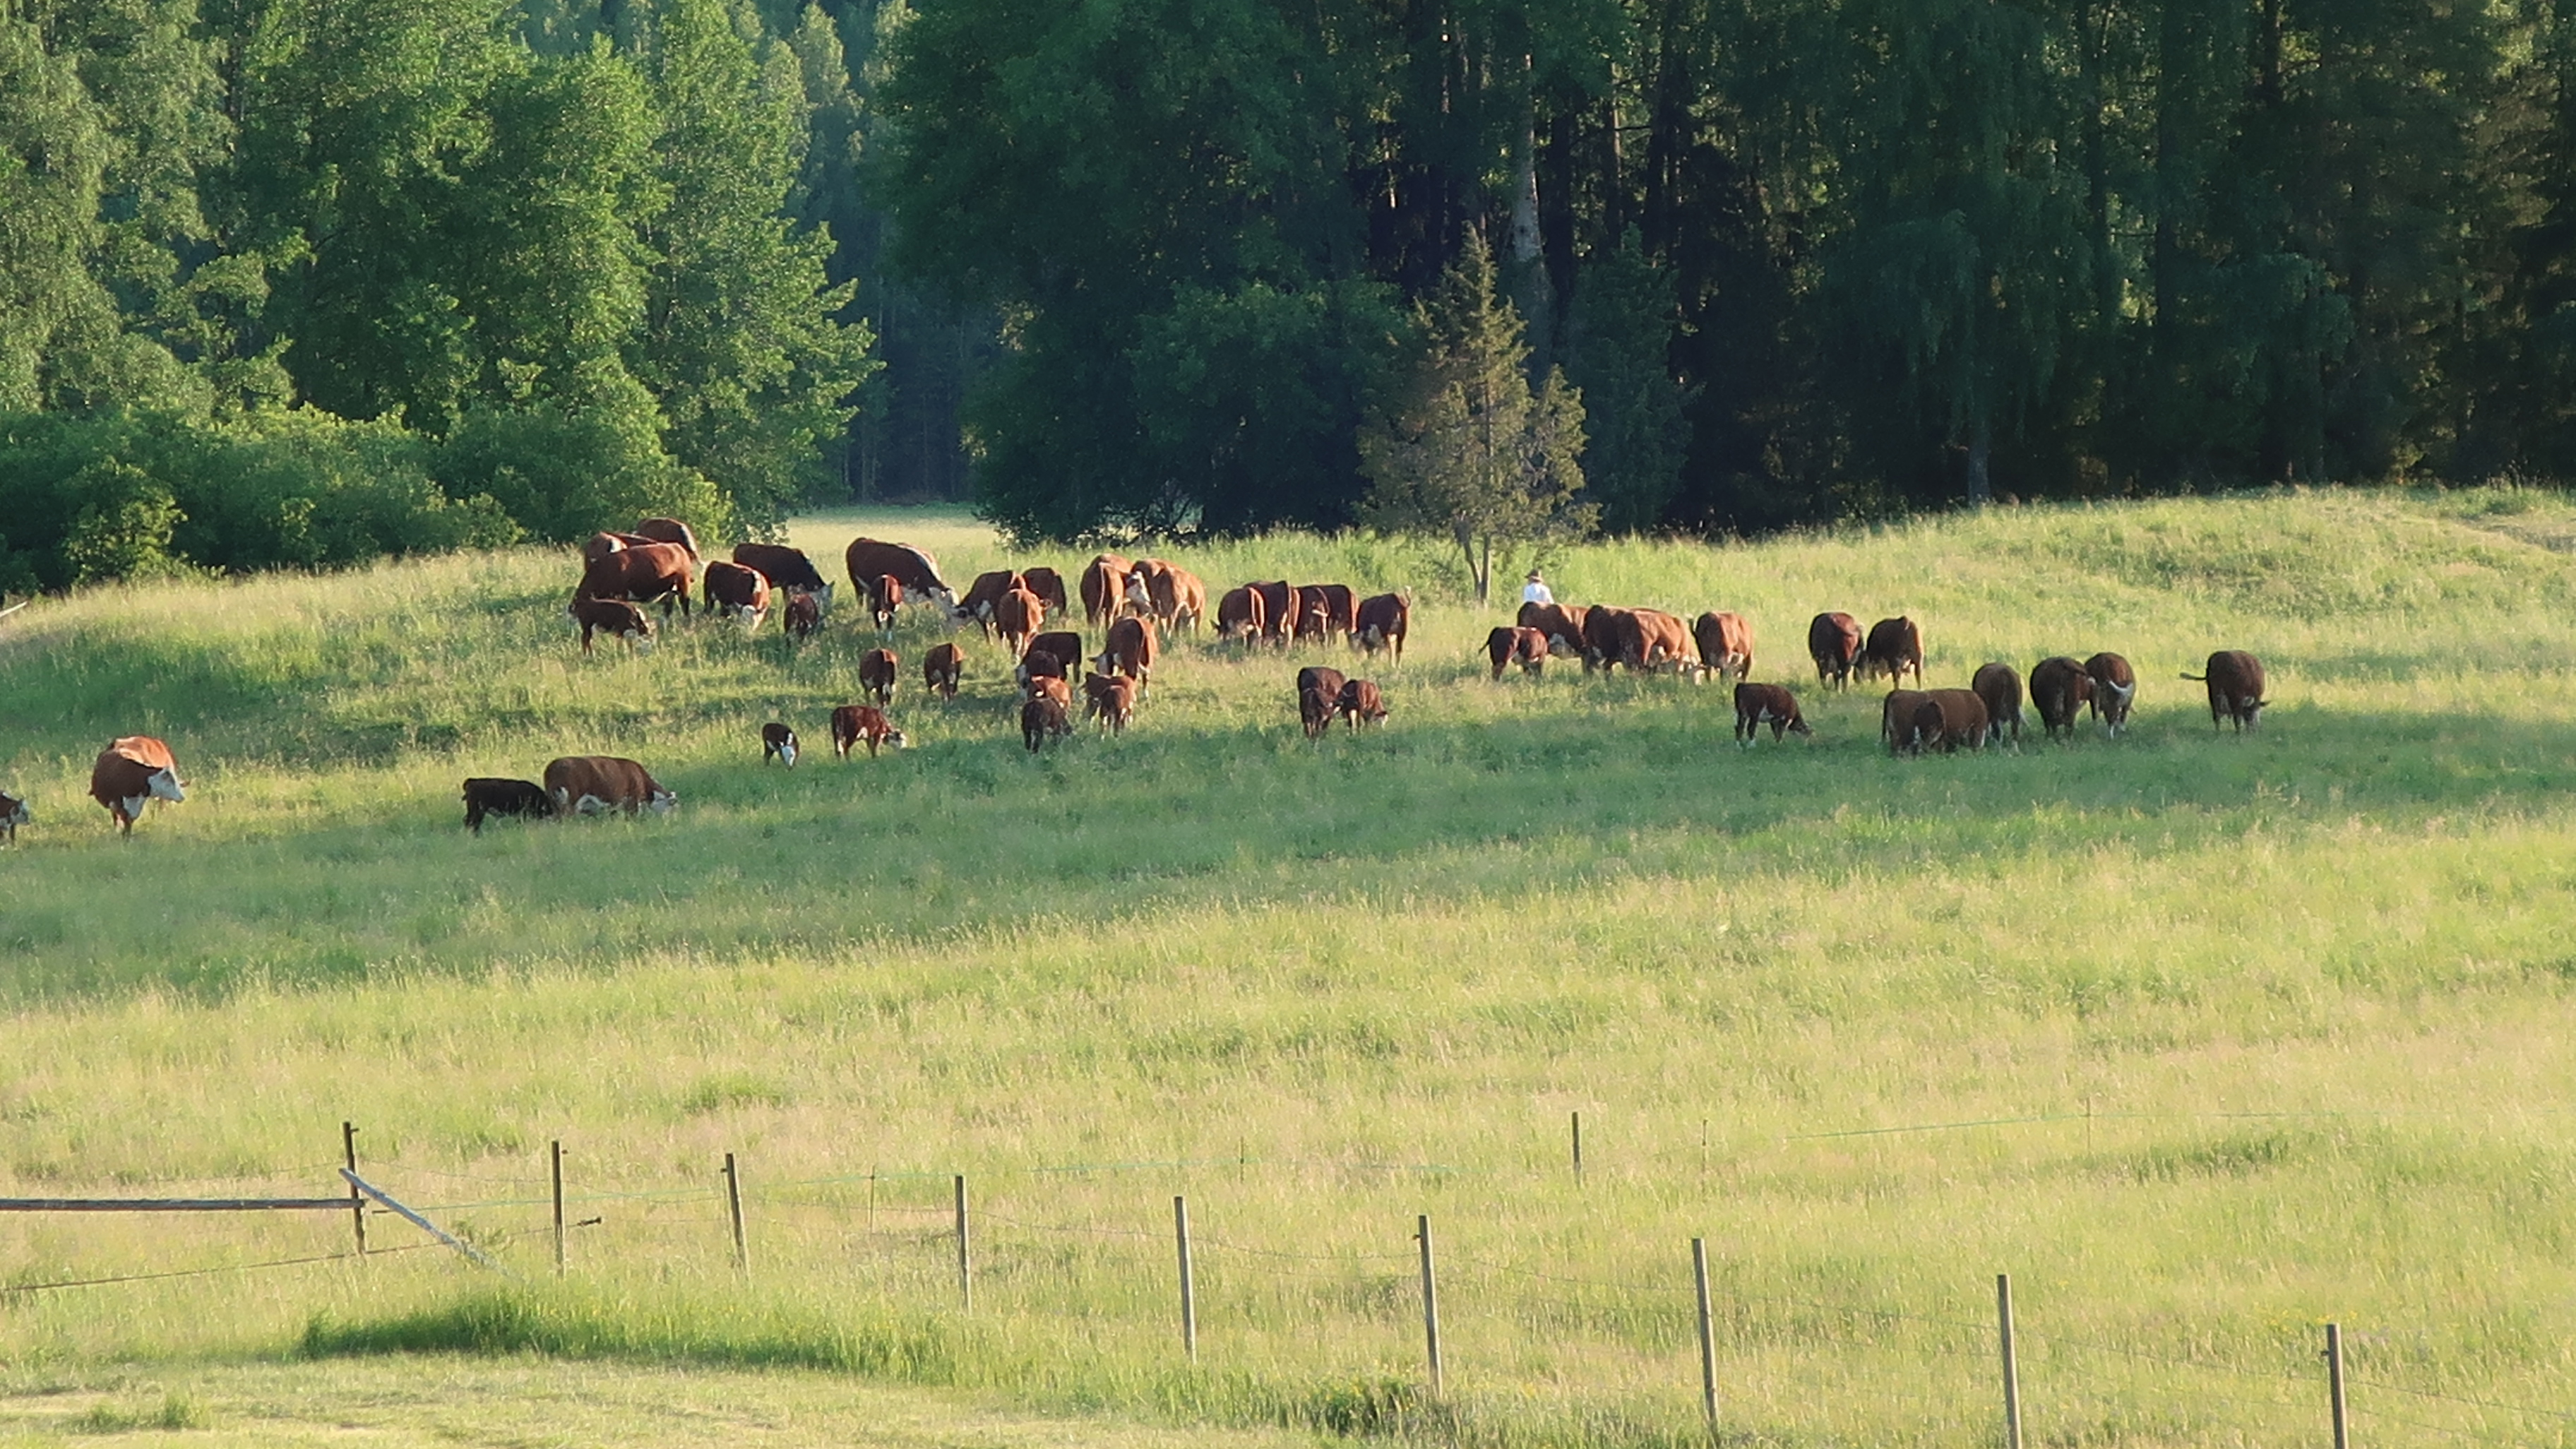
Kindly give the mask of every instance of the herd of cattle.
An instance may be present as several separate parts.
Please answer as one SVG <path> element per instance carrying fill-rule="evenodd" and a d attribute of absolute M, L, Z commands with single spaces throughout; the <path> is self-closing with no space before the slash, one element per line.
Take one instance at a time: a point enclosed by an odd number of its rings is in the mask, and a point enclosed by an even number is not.
<path fill-rule="evenodd" d="M 1359 597 L 1348 585 L 1252 582 L 1224 592 L 1211 615 L 1201 579 L 1163 560 L 1097 555 L 1077 580 L 1086 625 L 1106 628 L 1100 653 L 1087 653 L 1081 631 L 1046 629 L 1050 615 L 1069 616 L 1072 598 L 1054 568 L 987 571 L 957 595 L 922 549 L 861 537 L 847 546 L 845 570 L 880 635 L 891 640 L 897 610 L 906 603 L 933 609 L 952 627 L 972 622 L 1011 656 L 1022 742 L 1031 753 L 1074 731 L 1072 680 L 1081 677 L 1086 720 L 1120 733 L 1144 698 L 1164 635 L 1186 636 L 1209 624 L 1222 645 L 1344 641 L 1371 655 L 1385 648 L 1400 662 L 1412 618 L 1409 593 Z M 2072 732 L 2087 709 L 2114 739 L 2125 731 L 2138 686 L 2129 661 L 2115 653 L 2042 659 L 2025 678 L 2000 661 L 1977 668 L 1967 688 L 1923 689 L 1923 631 L 1911 617 L 1881 619 L 1864 631 L 1852 615 L 1829 611 L 1812 619 L 1807 644 L 1822 690 L 1886 678 L 1879 739 L 1895 755 L 2020 743 L 2026 699 L 2050 739 Z M 677 519 L 644 519 L 632 533 L 598 533 L 585 545 L 583 575 L 567 608 L 587 653 L 601 633 L 648 652 L 657 629 L 645 606 L 690 615 L 693 586 L 710 614 L 731 615 L 756 629 L 776 603 L 788 635 L 801 640 L 820 629 L 835 589 L 800 549 L 745 542 L 726 560 L 702 561 L 693 532 Z M 1493 680 L 1514 666 L 1537 676 L 1551 658 L 1578 658 L 1586 672 L 1666 673 L 1733 680 L 1736 743 L 1749 748 L 1767 724 L 1774 740 L 1813 733 L 1788 687 L 1754 680 L 1755 631 L 1741 614 L 1712 611 L 1689 623 L 1658 609 L 1530 603 L 1486 640 Z M 539 781 L 481 776 L 464 781 L 465 824 L 478 834 L 485 818 L 669 811 L 678 798 L 633 759 L 570 755 L 549 762 Z M 150 801 L 187 798 L 174 757 L 161 739 L 137 735 L 114 740 L 95 760 L 90 793 L 126 835 Z M 860 658 L 857 677 L 873 703 L 836 706 L 827 721 L 837 756 L 907 745 L 889 716 L 902 666 L 896 651 L 883 643 Z M 1339 719 L 1356 731 L 1390 715 L 1379 685 L 1323 665 L 1298 670 L 1293 697 L 1306 736 L 1318 739 Z M 2263 666 L 2249 652 L 2213 652 L 2203 674 L 2213 723 L 2254 729 L 2265 706 Z M 943 641 L 921 658 L 925 691 L 954 701 L 966 670 L 964 650 Z M 794 729 L 774 720 L 761 726 L 762 759 L 794 767 L 800 748 Z M 0 842 L 32 818 L 24 801 L 0 793 Z"/>

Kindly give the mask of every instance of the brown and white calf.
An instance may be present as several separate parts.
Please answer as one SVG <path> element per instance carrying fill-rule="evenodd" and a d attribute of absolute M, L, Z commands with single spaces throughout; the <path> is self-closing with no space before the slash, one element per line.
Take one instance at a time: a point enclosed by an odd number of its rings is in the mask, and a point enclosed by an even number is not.
<path fill-rule="evenodd" d="M 1085 718 L 1098 720 L 1103 732 L 1120 734 L 1132 718 L 1137 695 L 1136 681 L 1125 676 L 1091 673 L 1083 680 L 1087 701 Z"/>
<path fill-rule="evenodd" d="M 1364 726 L 1383 723 L 1391 713 L 1384 703 L 1378 686 L 1368 679 L 1350 679 L 1344 683 L 1336 707 L 1355 733 Z"/>
<path fill-rule="evenodd" d="M 867 652 L 859 661 L 858 678 L 863 688 L 881 705 L 888 704 L 896 690 L 900 659 L 893 650 L 880 647 Z"/>
<path fill-rule="evenodd" d="M 549 763 L 543 775 L 544 788 L 554 803 L 554 814 L 564 816 L 617 812 L 633 815 L 645 809 L 664 814 L 676 805 L 676 794 L 660 786 L 643 766 L 631 759 L 603 756 L 560 757 Z"/>
<path fill-rule="evenodd" d="M 963 654 L 958 645 L 947 641 L 932 647 L 924 656 L 924 682 L 926 690 L 945 700 L 954 700 L 962 679 Z"/>
<path fill-rule="evenodd" d="M 90 790 L 93 799 L 108 810 L 123 835 L 130 836 L 133 825 L 153 799 L 176 803 L 184 802 L 186 795 L 167 744 L 148 735 L 117 738 L 95 759 Z"/>
<path fill-rule="evenodd" d="M 0 840 L 14 845 L 17 829 L 22 825 L 32 823 L 32 815 L 23 799 L 0 792 Z"/>
<path fill-rule="evenodd" d="M 594 633 L 603 633 L 626 640 L 633 651 L 648 654 L 653 646 L 654 624 L 635 604 L 627 601 L 576 596 L 567 607 L 566 614 L 580 626 L 582 651 L 586 654 L 593 652 Z"/>
<path fill-rule="evenodd" d="M 830 717 L 830 729 L 834 747 L 839 758 L 846 761 L 853 746 L 864 742 L 871 757 L 875 757 L 881 747 L 900 749 L 908 747 L 908 742 L 902 731 L 894 727 L 883 711 L 873 706 L 845 705 L 835 708 Z"/>
<path fill-rule="evenodd" d="M 1498 626 L 1489 633 L 1486 647 L 1491 666 L 1491 678 L 1499 682 L 1508 666 L 1518 664 L 1525 674 L 1539 675 L 1551 650 L 1546 636 L 1536 629 L 1513 626 Z"/>
<path fill-rule="evenodd" d="M 2084 668 L 2092 683 L 2091 703 L 2097 715 L 2104 723 L 2108 737 L 2116 738 L 2125 730 L 2137 688 L 2134 672 L 2129 662 L 2117 653 L 2101 652 L 2087 658 Z"/>
<path fill-rule="evenodd" d="M 798 753 L 798 742 L 794 730 L 783 723 L 770 722 L 762 724 L 761 733 L 764 765 L 773 757 L 780 759 L 785 766 L 791 769 L 795 766 Z"/>
<path fill-rule="evenodd" d="M 1769 683 L 1740 682 L 1734 688 L 1735 738 L 1740 748 L 1750 748 L 1756 740 L 1761 726 L 1767 723 L 1772 729 L 1775 743 L 1781 742 L 1784 732 L 1811 739 L 1813 731 L 1804 720 L 1794 697 L 1786 687 Z"/>

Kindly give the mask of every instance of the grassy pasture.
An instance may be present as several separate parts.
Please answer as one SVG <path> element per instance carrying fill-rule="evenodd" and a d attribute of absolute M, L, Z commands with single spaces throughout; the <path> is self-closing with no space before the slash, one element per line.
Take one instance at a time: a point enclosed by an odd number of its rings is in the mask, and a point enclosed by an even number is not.
<path fill-rule="evenodd" d="M 1162 1420 L 1420 1429 L 1476 1442 L 1681 1442 L 1696 1415 L 1687 1239 L 1710 1239 L 1725 1422 L 1760 1443 L 1982 1444 L 1993 1434 L 1992 1274 L 2014 1273 L 2034 1438 L 2057 1445 L 2277 1444 L 2323 1431 L 2316 1323 L 2344 1323 L 2371 1442 L 2576 1443 L 2575 1182 L 2575 509 L 2512 493 L 2287 495 L 1988 515 L 1739 546 L 1630 542 L 1581 549 L 1549 570 L 1561 598 L 1745 611 L 1761 633 L 1759 675 L 1798 686 L 1818 739 L 1737 752 L 1722 690 L 1624 678 L 1485 679 L 1485 614 L 1442 592 L 1430 560 L 1373 541 L 1280 538 L 1174 555 L 1218 588 L 1258 576 L 1416 588 L 1417 626 L 1383 732 L 1303 741 L 1280 658 L 1176 649 L 1128 736 L 1021 752 L 999 650 L 971 643 L 968 695 L 949 707 L 919 697 L 926 619 L 904 624 L 906 752 L 839 765 L 821 727 L 873 639 L 848 601 L 808 648 L 701 622 L 647 657 L 580 656 L 559 613 L 572 561 L 534 550 L 298 578 L 99 591 L 0 623 L 0 787 L 32 796 L 39 820 L 0 861 L 0 1166 L 24 1193 L 144 1184 L 321 1187 L 346 1116 L 381 1173 L 542 1278 L 542 1152 L 563 1137 L 585 1217 L 567 1284 L 499 1288 L 429 1254 L 0 1298 L 0 1351 L 32 1363 L 188 1362 L 446 1349 L 836 1370 Z M 1819 698 L 1801 654 L 1805 619 L 1822 607 L 1923 620 L 1938 684 L 1988 660 L 2120 649 L 2145 681 L 2131 738 L 1914 762 L 1874 750 L 1875 697 Z M 0 1219 L 0 1275 L 33 1282 L 332 1252 L 347 1224 Z M 670 820 L 459 830 L 455 782 L 589 750 L 636 755 L 682 796 Z M 81 791 L 99 743 L 141 729 L 171 740 L 193 792 L 119 843 Z M 1013 557 L 961 517 L 806 519 L 795 540 L 825 557 L 860 530 L 930 546 L 953 583 Z M 2259 735 L 2213 734 L 2192 670 L 2218 646 L 2260 653 L 2276 703 Z M 1441 1236 L 1451 1397 L 1422 1402 L 1409 1235 L 1420 1211 Z M 1179 1191 L 1200 1229 L 1201 1368 L 1176 1362 L 1167 1232 Z M 985 1218 L 976 1313 L 949 1309 L 948 1173 L 970 1174 Z M 711 1171 L 728 1149 L 747 1164 L 755 1274 L 737 1287 Z M 808 763 L 761 770 L 756 726 L 795 723 Z M 1569 1112 L 1585 1120 L 1586 1176 L 1566 1170 Z"/>

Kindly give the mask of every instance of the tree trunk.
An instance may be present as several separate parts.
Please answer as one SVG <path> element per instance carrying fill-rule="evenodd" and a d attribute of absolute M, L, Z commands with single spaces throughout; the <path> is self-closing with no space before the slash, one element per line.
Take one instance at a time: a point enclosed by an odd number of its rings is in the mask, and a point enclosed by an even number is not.
<path fill-rule="evenodd" d="M 1527 82 L 1533 60 L 1525 55 L 1522 62 L 1523 78 L 1519 131 L 1508 239 L 1506 275 L 1512 301 L 1522 315 L 1529 352 L 1527 367 L 1533 387 L 1554 363 L 1552 287 L 1544 264 L 1537 175 L 1536 95 Z"/>
<path fill-rule="evenodd" d="M 1981 411 L 1973 425 L 1967 451 L 1967 477 L 1968 499 L 1971 507 L 1984 508 L 1991 500 L 1990 472 L 1991 426 Z"/>

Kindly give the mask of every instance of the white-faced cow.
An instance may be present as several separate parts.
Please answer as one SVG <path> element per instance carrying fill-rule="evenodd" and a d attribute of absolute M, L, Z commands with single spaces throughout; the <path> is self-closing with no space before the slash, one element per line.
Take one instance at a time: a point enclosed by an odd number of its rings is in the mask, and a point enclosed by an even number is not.
<path fill-rule="evenodd" d="M 640 653 L 649 653 L 653 645 L 654 624 L 639 608 L 627 601 L 576 596 L 567 607 L 567 615 L 581 627 L 581 647 L 585 654 L 592 653 L 594 633 L 602 633 L 627 640 L 630 648 Z"/>
<path fill-rule="evenodd" d="M 2094 710 L 2105 725 L 2107 735 L 2115 739 L 2125 730 L 2137 688 L 2134 672 L 2129 662 L 2120 654 L 2103 652 L 2087 658 L 2084 667 L 2093 685 L 2091 700 Z"/>
<path fill-rule="evenodd" d="M 186 799 L 184 784 L 179 778 L 168 746 L 157 738 L 140 735 L 115 739 L 94 761 L 90 792 L 93 799 L 109 811 L 122 835 L 130 836 L 133 825 L 153 798 L 179 804 Z"/>
<path fill-rule="evenodd" d="M 769 609 L 771 598 L 770 583 L 762 573 L 748 566 L 717 560 L 706 564 L 701 586 L 707 609 L 712 615 L 720 610 L 732 613 L 750 628 L 756 628 Z"/>
<path fill-rule="evenodd" d="M 1150 687 L 1150 676 L 1157 652 L 1157 642 L 1151 621 L 1142 618 L 1126 617 L 1113 622 L 1108 632 L 1104 651 L 1091 662 L 1100 672 L 1121 674 L 1137 680 L 1139 698 Z"/>
<path fill-rule="evenodd" d="M 784 545 L 751 542 L 736 545 L 732 551 L 732 561 L 760 572 L 776 590 L 784 591 L 791 597 L 800 593 L 816 596 L 818 612 L 829 610 L 835 587 L 823 578 L 809 557 L 802 550 Z"/>
<path fill-rule="evenodd" d="M 872 759 L 881 748 L 907 749 L 908 742 L 903 732 L 893 726 L 882 710 L 872 706 L 844 705 L 835 708 L 830 718 L 830 729 L 835 750 L 839 758 L 846 762 L 853 746 L 864 742 Z"/>
<path fill-rule="evenodd" d="M 676 803 L 676 794 L 660 786 L 643 766 L 630 759 L 605 756 L 559 757 L 548 764 L 543 776 L 544 789 L 554 803 L 554 813 L 562 817 L 608 813 L 636 814 L 645 809 L 666 814 Z"/>
<path fill-rule="evenodd" d="M 1364 651 L 1372 654 L 1381 647 L 1390 647 L 1394 661 L 1400 663 L 1410 624 L 1409 591 L 1377 595 L 1359 602 L 1351 637 Z"/>
<path fill-rule="evenodd" d="M 1589 610 L 1584 606 L 1523 602 L 1516 617 L 1517 627 L 1533 629 L 1546 638 L 1550 653 L 1557 657 L 1586 657 L 1584 642 Z"/>
<path fill-rule="evenodd" d="M 2223 650 L 2210 655 L 2202 675 L 2182 674 L 2183 679 L 2206 683 L 2214 730 L 2222 720 L 2232 721 L 2239 732 L 2258 728 L 2260 711 L 2270 703 L 2264 699 L 2265 672 L 2257 657 L 2242 650 Z"/>
<path fill-rule="evenodd" d="M 996 610 L 1005 595 L 1025 586 L 1025 576 L 1016 571 L 1005 569 L 985 572 L 977 575 L 959 601 L 959 608 L 965 616 L 973 618 L 986 639 L 992 636 Z"/>
<path fill-rule="evenodd" d="M 640 605 L 662 602 L 665 621 L 675 601 L 685 617 L 692 609 L 690 590 L 695 576 L 694 559 L 678 544 L 648 542 L 629 546 L 589 562 L 578 593 L 586 598 L 624 600 Z"/>
<path fill-rule="evenodd" d="M 790 769 L 794 767 L 798 753 L 798 741 L 793 728 L 779 722 L 763 723 L 761 730 L 764 766 L 774 756 Z"/>
<path fill-rule="evenodd" d="M 936 605 L 948 621 L 955 622 L 962 618 L 954 592 L 941 579 L 934 560 L 926 552 L 908 545 L 861 537 L 853 540 L 845 552 L 845 569 L 855 589 L 865 593 L 879 576 L 895 577 L 911 599 Z"/>

